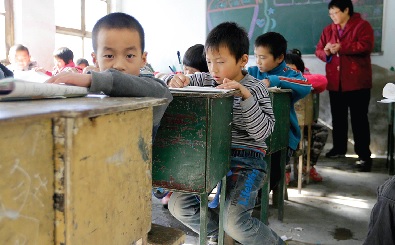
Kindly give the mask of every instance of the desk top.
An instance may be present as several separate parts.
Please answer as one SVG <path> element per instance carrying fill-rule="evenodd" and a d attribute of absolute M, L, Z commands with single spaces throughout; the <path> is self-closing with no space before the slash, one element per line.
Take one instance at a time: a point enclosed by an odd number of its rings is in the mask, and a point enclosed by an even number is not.
<path fill-rule="evenodd" d="M 11 121 L 16 119 L 38 117 L 91 117 L 106 114 L 139 109 L 149 107 L 160 105 L 165 103 L 167 99 L 161 99 L 145 97 L 83 97 L 81 98 L 53 99 L 32 100 L 7 102 L 0 102 L 0 122 L 5 121 Z"/>

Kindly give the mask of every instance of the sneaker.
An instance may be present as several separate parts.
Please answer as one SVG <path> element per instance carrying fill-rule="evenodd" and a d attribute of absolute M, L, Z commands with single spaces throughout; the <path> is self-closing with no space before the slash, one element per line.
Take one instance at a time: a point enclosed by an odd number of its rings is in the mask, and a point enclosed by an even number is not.
<path fill-rule="evenodd" d="M 309 175 L 311 180 L 313 180 L 315 182 L 322 182 L 323 178 L 322 177 L 316 170 L 313 165 L 310 169 L 310 173 Z"/>
<path fill-rule="evenodd" d="M 337 152 L 333 149 L 332 149 L 324 155 L 326 156 L 324 157 L 331 158 L 343 158 L 346 156 L 344 155 L 346 154 Z"/>
<path fill-rule="evenodd" d="M 218 236 L 216 235 L 212 236 L 207 237 L 209 238 L 207 241 L 207 245 L 217 245 L 218 243 Z"/>

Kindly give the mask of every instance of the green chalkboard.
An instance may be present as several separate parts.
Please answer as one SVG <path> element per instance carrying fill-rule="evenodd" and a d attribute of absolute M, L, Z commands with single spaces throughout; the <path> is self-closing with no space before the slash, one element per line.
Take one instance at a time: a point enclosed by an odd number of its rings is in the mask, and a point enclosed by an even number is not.
<path fill-rule="evenodd" d="M 272 31 L 281 33 L 288 40 L 288 48 L 297 48 L 301 50 L 303 54 L 314 54 L 316 45 L 324 27 L 333 22 L 328 15 L 328 6 L 329 0 L 207 0 L 207 30 L 209 31 L 217 25 L 223 22 L 228 21 L 236 22 L 245 28 L 249 35 L 250 41 L 250 54 L 253 54 L 253 48 L 254 40 L 260 35 L 267 32 Z M 368 20 L 374 29 L 375 43 L 374 52 L 381 52 L 382 32 L 383 4 L 383 0 L 353 0 L 354 6 L 354 12 L 359 12 L 365 20 Z"/>

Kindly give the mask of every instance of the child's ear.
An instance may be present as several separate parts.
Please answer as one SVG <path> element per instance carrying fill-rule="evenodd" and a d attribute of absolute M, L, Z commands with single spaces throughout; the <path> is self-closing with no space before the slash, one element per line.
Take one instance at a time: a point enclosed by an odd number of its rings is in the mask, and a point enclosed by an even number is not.
<path fill-rule="evenodd" d="M 245 67 L 248 62 L 249 58 L 248 54 L 244 54 L 241 58 L 241 64 L 242 68 Z"/>
<path fill-rule="evenodd" d="M 284 60 L 285 56 L 286 55 L 282 54 L 278 57 L 277 58 L 279 64 Z"/>
<path fill-rule="evenodd" d="M 140 68 L 142 68 L 146 65 L 147 61 L 148 52 L 144 51 L 146 52 L 143 52 L 142 56 L 142 60 Z"/>

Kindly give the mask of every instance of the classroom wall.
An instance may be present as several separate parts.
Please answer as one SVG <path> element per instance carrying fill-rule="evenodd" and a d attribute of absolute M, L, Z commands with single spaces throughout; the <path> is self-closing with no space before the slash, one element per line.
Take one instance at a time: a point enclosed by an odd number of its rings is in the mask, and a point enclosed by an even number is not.
<path fill-rule="evenodd" d="M 14 0 L 14 19 L 15 39 L 15 43 L 20 43 L 28 47 L 32 58 L 37 61 L 39 65 L 44 67 L 51 71 L 54 64 L 52 54 L 55 48 L 55 37 L 54 33 L 56 32 L 55 25 L 54 2 L 51 0 Z"/>

